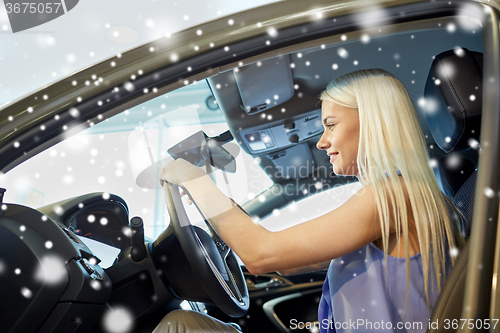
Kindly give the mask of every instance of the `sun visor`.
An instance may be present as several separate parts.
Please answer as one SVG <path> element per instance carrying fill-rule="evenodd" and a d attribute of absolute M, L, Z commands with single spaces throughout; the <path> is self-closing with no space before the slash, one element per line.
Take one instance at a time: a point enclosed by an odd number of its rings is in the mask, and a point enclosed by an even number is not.
<path fill-rule="evenodd" d="M 290 179 L 290 178 L 295 179 L 304 178 L 312 174 L 315 168 L 315 163 L 308 145 L 305 142 L 280 151 L 269 154 L 267 156 L 272 162 L 283 178 Z"/>
<path fill-rule="evenodd" d="M 238 69 L 233 71 L 243 104 L 241 106 L 247 114 L 254 114 L 268 109 L 281 104 L 287 101 L 294 95 L 293 80 L 290 64 L 290 59 L 289 55 L 285 55 L 279 57 L 258 62 Z"/>

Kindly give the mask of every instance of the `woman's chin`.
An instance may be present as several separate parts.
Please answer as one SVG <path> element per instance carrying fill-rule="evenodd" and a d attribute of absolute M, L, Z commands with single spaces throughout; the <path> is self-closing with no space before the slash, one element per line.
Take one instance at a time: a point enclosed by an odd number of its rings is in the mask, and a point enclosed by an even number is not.
<path fill-rule="evenodd" d="M 333 173 L 338 176 L 346 176 L 345 172 L 346 171 L 341 168 L 335 167 L 335 165 L 333 165 Z"/>
<path fill-rule="evenodd" d="M 340 167 L 332 163 L 333 169 L 333 173 L 338 176 L 355 176 L 358 174 L 357 170 L 358 169 L 351 166 L 346 168 Z"/>

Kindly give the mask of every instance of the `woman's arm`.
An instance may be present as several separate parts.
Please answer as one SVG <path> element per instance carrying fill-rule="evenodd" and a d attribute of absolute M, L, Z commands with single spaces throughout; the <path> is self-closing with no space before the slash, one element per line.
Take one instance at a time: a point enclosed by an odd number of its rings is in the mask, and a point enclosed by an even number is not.
<path fill-rule="evenodd" d="M 292 275 L 303 274 L 328 269 L 329 266 L 331 261 L 329 260 L 324 262 L 317 264 L 310 265 L 296 268 L 285 270 L 277 271 L 278 274 L 282 276 L 288 276 Z"/>
<path fill-rule="evenodd" d="M 330 260 L 349 253 L 381 237 L 381 233 L 373 193 L 369 188 L 364 188 L 353 196 L 342 206 L 324 215 L 317 218 L 278 232 L 271 232 L 261 226 L 240 210 L 220 191 L 206 174 L 200 169 L 183 160 L 179 159 L 166 165 L 162 171 L 162 178 L 173 183 L 183 186 L 196 203 L 206 218 L 217 233 L 240 258 L 251 273 L 257 274 L 306 266 Z"/>

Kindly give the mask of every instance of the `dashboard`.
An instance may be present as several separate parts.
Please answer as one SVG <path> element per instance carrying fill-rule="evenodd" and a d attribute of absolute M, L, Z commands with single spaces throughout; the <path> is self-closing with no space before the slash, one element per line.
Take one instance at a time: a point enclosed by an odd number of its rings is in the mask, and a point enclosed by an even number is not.
<path fill-rule="evenodd" d="M 53 220 L 47 215 L 39 211 L 24 206 L 12 204 L 3 204 L 0 219 L 0 260 L 6 272 L 13 272 L 14 277 L 10 274 L 0 274 L 0 284 L 10 286 L 1 290 L 0 310 L 9 319 L 0 321 L 0 331 L 5 332 L 63 331 L 72 329 L 76 325 L 79 329 L 90 331 L 104 309 L 112 291 L 111 280 L 99 264 L 100 259 L 96 257 L 87 245 L 80 240 L 78 236 L 65 225 Z M 77 312 L 82 321 L 76 324 L 73 320 Z"/>

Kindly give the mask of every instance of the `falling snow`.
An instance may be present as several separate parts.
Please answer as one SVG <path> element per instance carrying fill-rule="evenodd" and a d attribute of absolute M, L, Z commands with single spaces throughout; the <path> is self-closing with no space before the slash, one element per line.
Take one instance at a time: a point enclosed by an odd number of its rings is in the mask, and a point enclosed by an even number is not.
<path fill-rule="evenodd" d="M 32 291 L 26 287 L 22 287 L 20 291 L 22 295 L 26 298 L 30 299 L 33 295 Z"/>
<path fill-rule="evenodd" d="M 135 90 L 135 86 L 130 82 L 128 82 L 128 81 L 124 83 L 123 87 L 129 92 L 133 92 Z"/>
<path fill-rule="evenodd" d="M 340 57 L 344 59 L 348 58 L 349 54 L 347 50 L 344 48 L 341 47 L 337 49 L 337 52 Z"/>
<path fill-rule="evenodd" d="M 53 255 L 51 255 L 43 258 L 37 267 L 35 274 L 35 278 L 37 281 L 46 283 L 49 285 L 55 285 L 63 282 L 68 275 L 65 265 L 64 261 L 58 257 Z"/>
<path fill-rule="evenodd" d="M 131 312 L 126 309 L 122 308 L 116 308 L 112 310 L 108 310 L 105 312 L 103 321 L 105 330 L 109 333 L 126 333 L 131 331 L 133 322 L 133 317 Z"/>
<path fill-rule="evenodd" d="M 485 188 L 484 193 L 488 198 L 493 198 L 495 196 L 495 192 L 490 188 L 486 187 L 488 188 Z"/>

